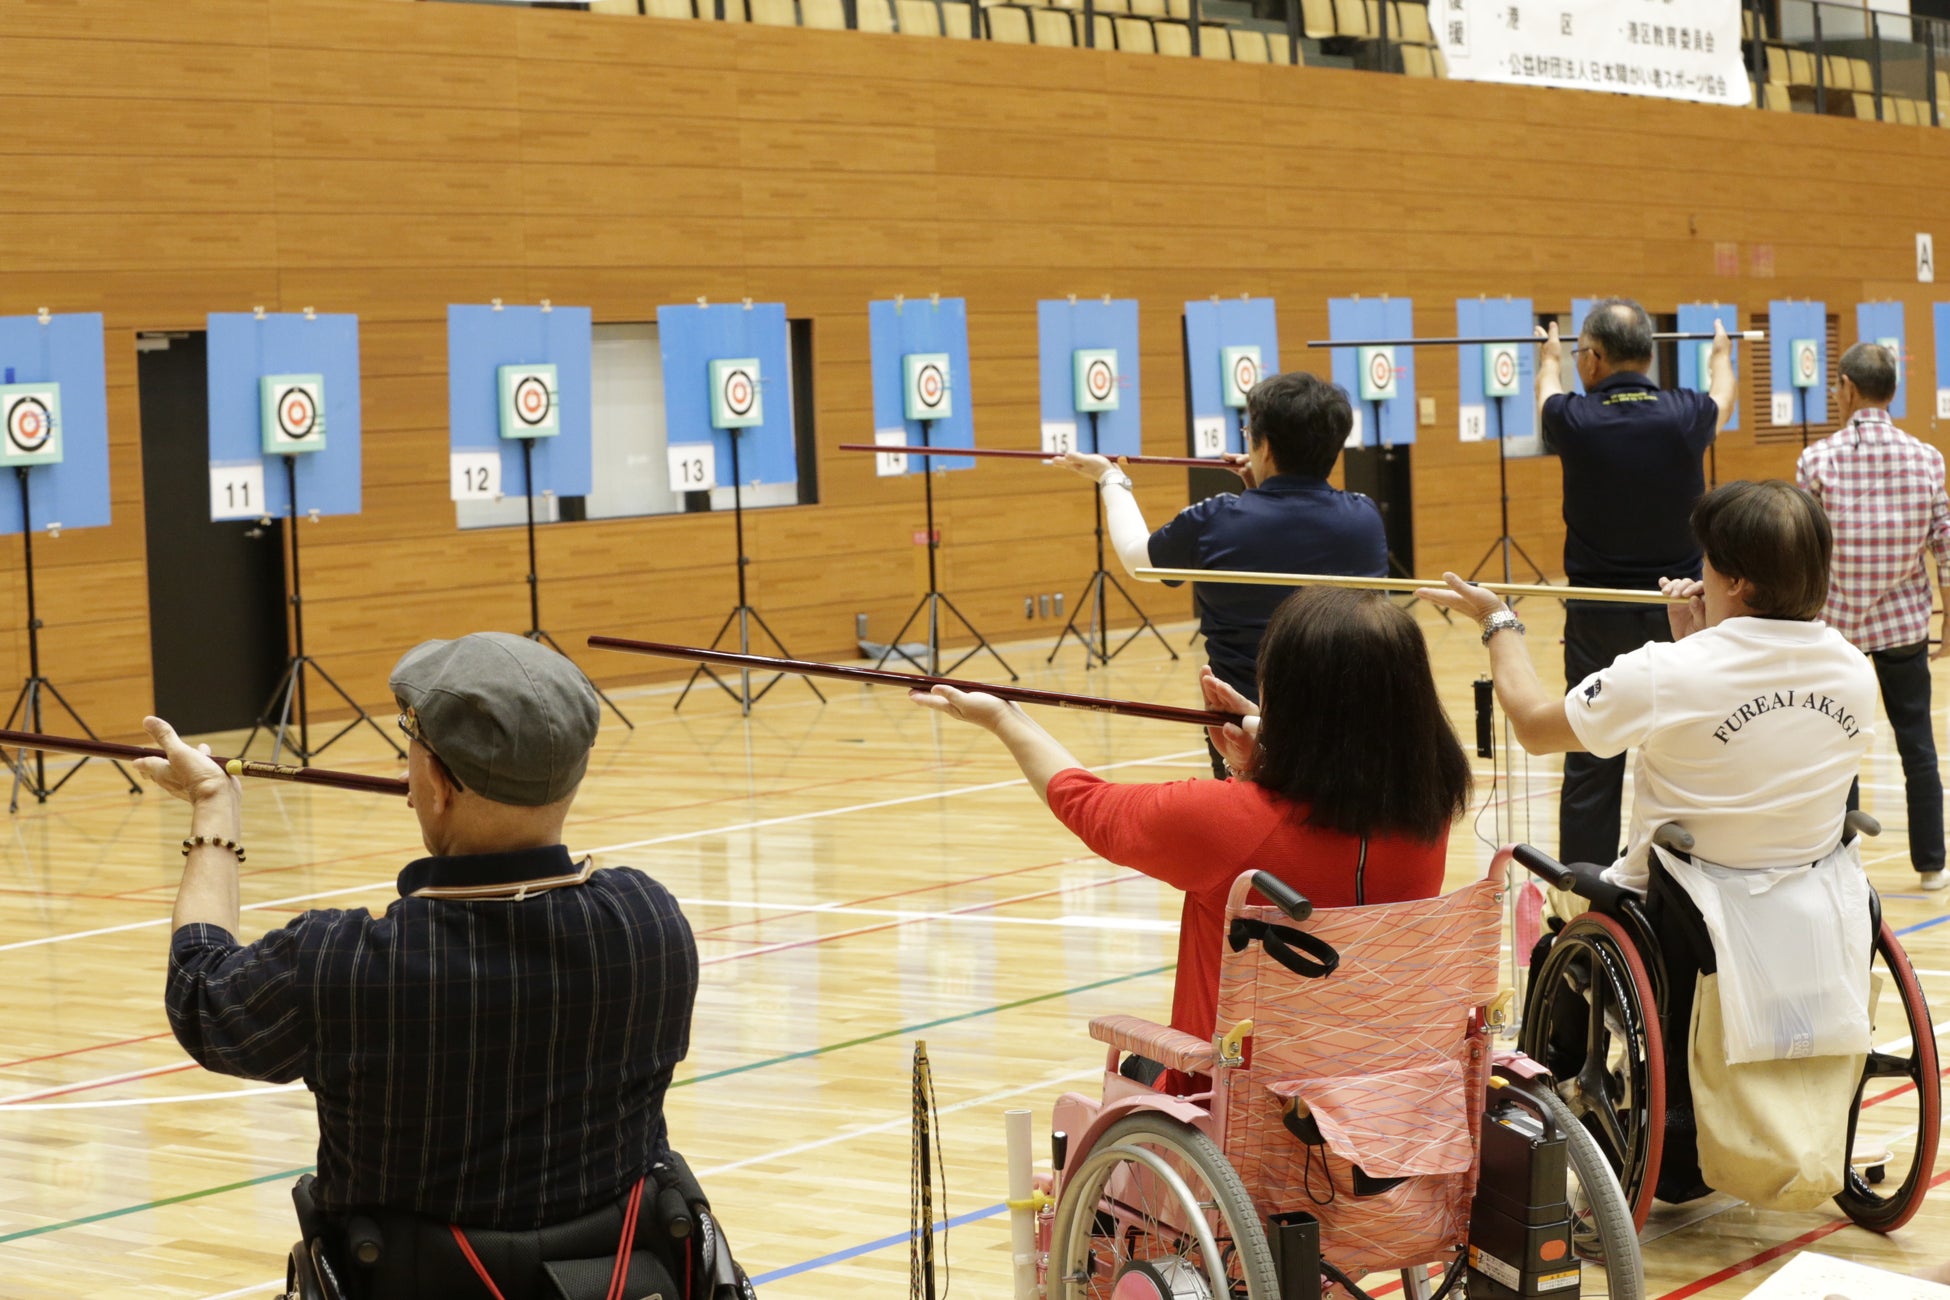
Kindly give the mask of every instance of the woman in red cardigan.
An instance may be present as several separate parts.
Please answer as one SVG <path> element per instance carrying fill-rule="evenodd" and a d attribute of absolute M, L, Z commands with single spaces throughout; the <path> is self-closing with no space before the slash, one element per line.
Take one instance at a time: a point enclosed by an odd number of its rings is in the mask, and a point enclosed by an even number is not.
<path fill-rule="evenodd" d="M 991 696 L 942 686 L 911 694 L 917 703 L 990 730 L 1000 738 L 1051 811 L 1095 852 L 1185 891 L 1171 1025 L 1204 1040 L 1214 1033 L 1225 902 L 1232 882 L 1243 870 L 1266 870 L 1294 886 L 1321 908 L 1432 897 L 1441 891 L 1449 826 L 1469 800 L 1470 768 L 1436 693 L 1423 634 L 1411 616 L 1376 593 L 1309 587 L 1285 599 L 1262 639 L 1258 659 L 1259 715 L 1240 726 L 1209 729 L 1232 778 L 1120 784 L 1093 775 L 1018 707 Z M 1253 707 L 1204 667 L 1200 677 L 1208 708 L 1245 714 Z"/>

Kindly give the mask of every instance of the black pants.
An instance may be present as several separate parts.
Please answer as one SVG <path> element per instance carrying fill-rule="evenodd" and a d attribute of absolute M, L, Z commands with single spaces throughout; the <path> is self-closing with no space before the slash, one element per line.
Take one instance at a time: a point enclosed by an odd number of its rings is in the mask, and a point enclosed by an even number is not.
<path fill-rule="evenodd" d="M 1926 873 L 1941 870 L 1946 863 L 1942 784 L 1931 716 L 1931 681 L 1927 642 L 1907 646 L 1869 652 L 1903 769 L 1907 809 L 1909 854 L 1915 870 Z M 1848 808 L 1859 807 L 1859 782 L 1851 787 Z"/>
<path fill-rule="evenodd" d="M 1583 753 L 1570 753 L 1564 757 L 1559 816 L 1559 861 L 1611 864 L 1619 856 L 1622 788 L 1626 767 L 1625 755 L 1602 759 Z M 1653 641 L 1672 640 L 1667 614 L 1663 607 L 1591 603 L 1566 601 L 1564 657 L 1567 691 L 1620 656 Z"/>

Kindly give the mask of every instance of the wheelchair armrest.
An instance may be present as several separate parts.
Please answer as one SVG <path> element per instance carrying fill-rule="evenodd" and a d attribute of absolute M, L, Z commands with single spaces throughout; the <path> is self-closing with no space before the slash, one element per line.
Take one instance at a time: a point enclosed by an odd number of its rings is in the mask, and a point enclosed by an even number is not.
<path fill-rule="evenodd" d="M 1845 829 L 1849 832 L 1866 837 L 1876 837 L 1880 835 L 1882 828 L 1878 819 L 1859 809 L 1848 810 L 1845 819 Z"/>
<path fill-rule="evenodd" d="M 1656 827 L 1652 836 L 1653 842 L 1673 852 L 1689 854 L 1695 849 L 1695 838 L 1677 822 L 1665 822 Z"/>
<path fill-rule="evenodd" d="M 1213 1072 L 1216 1055 L 1212 1044 L 1176 1029 L 1132 1015 L 1113 1015 L 1093 1018 L 1089 1023 L 1089 1031 L 1092 1038 L 1122 1050 L 1138 1053 L 1171 1069 L 1188 1074 L 1209 1074 Z"/>

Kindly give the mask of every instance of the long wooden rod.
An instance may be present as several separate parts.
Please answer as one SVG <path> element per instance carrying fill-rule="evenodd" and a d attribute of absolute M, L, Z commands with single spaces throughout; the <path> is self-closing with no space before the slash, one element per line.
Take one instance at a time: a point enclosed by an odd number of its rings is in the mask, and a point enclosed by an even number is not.
<path fill-rule="evenodd" d="M 1021 450 L 847 443 L 839 445 L 838 449 L 844 451 L 940 457 L 962 456 L 1019 459 L 1050 460 L 1054 454 L 1040 451 Z M 1105 453 L 1108 459 L 1134 465 L 1227 468 L 1226 462 L 1218 458 L 1200 458 L 1152 456 L 1123 456 Z"/>
<path fill-rule="evenodd" d="M 399 796 L 408 794 L 408 784 L 404 779 L 375 776 L 326 769 L 285 765 L 237 758 L 212 757 L 231 774 Z M 164 750 L 103 741 L 0 729 L 0 746 L 45 752 L 132 762 L 142 758 L 168 758 Z"/>
<path fill-rule="evenodd" d="M 1419 346 L 1468 346 L 1494 344 L 1538 344 L 1546 340 L 1535 335 L 1517 336 L 1393 338 L 1350 340 L 1309 340 L 1305 346 L 1312 348 L 1342 348 L 1388 346 L 1414 347 Z M 1651 337 L 1656 341 L 1711 341 L 1717 336 L 1712 332 L 1656 332 Z M 1766 330 L 1750 329 L 1728 332 L 1729 340 L 1761 341 L 1767 338 Z"/>
<path fill-rule="evenodd" d="M 1134 572 L 1139 579 L 1152 582 L 1181 581 L 1287 586 L 1326 586 L 1367 590 L 1410 592 L 1423 588 L 1447 588 L 1442 580 L 1241 571 L 1141 567 Z M 1655 591 L 1628 589 L 1575 587 L 1557 585 L 1485 582 L 1472 584 L 1502 596 L 1535 596 L 1605 602 L 1671 605 L 1686 602 Z"/>
<path fill-rule="evenodd" d="M 743 668 L 756 672 L 771 672 L 922 690 L 942 684 L 967 692 L 980 692 L 1014 702 L 1116 714 L 1204 726 L 1241 722 L 1241 715 L 1144 702 L 1079 695 L 991 683 L 781 658 L 598 635 L 587 637 L 589 647 L 710 664 Z"/>

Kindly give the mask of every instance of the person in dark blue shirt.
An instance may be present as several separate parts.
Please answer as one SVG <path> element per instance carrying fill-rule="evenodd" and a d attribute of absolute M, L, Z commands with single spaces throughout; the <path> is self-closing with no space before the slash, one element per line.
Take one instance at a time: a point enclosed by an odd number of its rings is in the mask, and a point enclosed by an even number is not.
<path fill-rule="evenodd" d="M 1247 395 L 1248 451 L 1225 461 L 1244 480 L 1244 492 L 1219 494 L 1188 506 L 1157 531 L 1150 531 L 1132 494 L 1130 477 L 1104 457 L 1071 452 L 1057 462 L 1099 483 L 1110 538 L 1126 571 L 1149 567 L 1382 576 L 1387 572 L 1387 547 L 1381 515 L 1371 498 L 1331 488 L 1327 480 L 1352 427 L 1352 410 L 1343 389 L 1306 372 L 1289 372 L 1262 379 Z M 1195 582 L 1194 600 L 1212 674 L 1251 700 L 1257 700 L 1256 666 L 1260 641 L 1275 608 L 1293 589 L 1289 587 Z M 1214 775 L 1224 776 L 1223 760 L 1214 751 Z"/>
<path fill-rule="evenodd" d="M 1709 392 L 1660 389 L 1649 376 L 1655 342 L 1650 318 L 1636 301 L 1609 298 L 1593 306 L 1582 325 L 1573 361 L 1585 393 L 1566 392 L 1561 375 L 1562 349 L 1554 324 L 1542 331 L 1535 385 L 1545 450 L 1558 456 L 1562 470 L 1565 580 L 1572 585 L 1657 590 L 1660 578 L 1699 578 L 1702 555 L 1689 523 L 1691 511 L 1706 491 L 1701 460 L 1735 405 L 1731 347 L 1723 325 L 1717 326 L 1709 360 Z M 1612 863 L 1619 855 L 1624 755 L 1603 759 L 1576 752 L 1565 756 L 1559 820 L 1559 857 L 1566 862 Z M 1650 641 L 1671 641 L 1666 612 L 1661 606 L 1566 601 L 1564 659 L 1567 689 Z"/>

